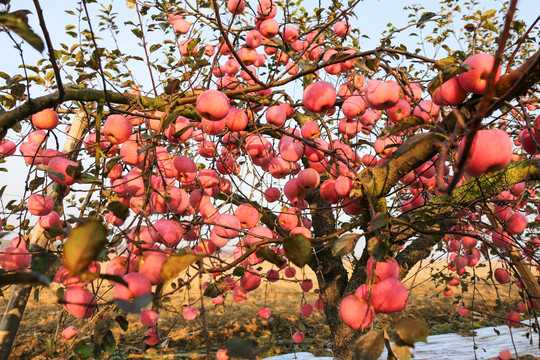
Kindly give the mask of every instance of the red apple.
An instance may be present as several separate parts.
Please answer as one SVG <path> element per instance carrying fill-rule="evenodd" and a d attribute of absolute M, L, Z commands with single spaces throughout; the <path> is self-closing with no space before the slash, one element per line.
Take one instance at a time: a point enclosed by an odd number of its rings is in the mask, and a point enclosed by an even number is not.
<path fill-rule="evenodd" d="M 480 53 L 471 56 L 464 61 L 462 65 L 469 65 L 473 68 L 465 72 L 458 75 L 458 79 L 459 83 L 464 90 L 476 94 L 481 95 L 485 93 L 487 89 L 487 82 L 489 75 L 493 69 L 495 61 L 495 57 L 493 55 L 485 53 Z M 501 67 L 499 66 L 496 74 L 495 83 L 499 80 L 501 73 Z"/>
<path fill-rule="evenodd" d="M 515 311 L 510 311 L 505 318 L 505 324 L 506 324 L 511 327 L 515 327 L 521 324 L 521 319 L 519 313 Z"/>
<path fill-rule="evenodd" d="M 228 350 L 222 349 L 221 349 L 217 351 L 216 356 L 216 360 L 229 360 L 229 356 L 227 354 Z"/>
<path fill-rule="evenodd" d="M 80 287 L 76 286 L 72 286 L 67 288 L 63 296 L 63 306 L 65 310 L 74 316 L 79 319 L 91 318 L 97 306 L 97 301 L 95 295 L 89 291 Z"/>
<path fill-rule="evenodd" d="M 343 102 L 342 109 L 344 116 L 348 119 L 353 119 L 358 117 L 364 114 L 366 110 L 367 104 L 362 96 L 351 96 Z"/>
<path fill-rule="evenodd" d="M 190 27 L 190 23 L 186 20 L 180 17 L 172 23 L 173 26 L 175 31 L 181 34 L 185 34 L 189 32 Z"/>
<path fill-rule="evenodd" d="M 47 130 L 52 130 L 56 128 L 59 123 L 59 118 L 57 114 L 54 110 L 50 109 L 46 109 L 32 115 L 32 124 L 37 128 Z"/>
<path fill-rule="evenodd" d="M 350 34 L 351 30 L 351 28 L 350 24 L 346 21 L 339 21 L 334 24 L 334 31 L 337 37 L 344 37 Z"/>
<path fill-rule="evenodd" d="M 54 206 L 54 202 L 52 198 L 46 195 L 37 194 L 33 194 L 28 198 L 27 205 L 29 212 L 34 215 L 39 216 L 45 216 L 49 214 L 52 210 Z"/>
<path fill-rule="evenodd" d="M 247 229 L 251 228 L 255 226 L 259 220 L 259 213 L 256 208 L 249 204 L 242 204 L 238 206 L 235 212 L 235 215 L 238 219 L 242 228 Z"/>
<path fill-rule="evenodd" d="M 59 224 L 60 220 L 58 213 L 56 211 L 52 210 L 50 213 L 44 216 L 41 216 L 39 222 L 40 226 L 44 228 L 45 229 L 49 229 Z"/>
<path fill-rule="evenodd" d="M 66 340 L 68 340 L 72 338 L 76 335 L 77 331 L 76 327 L 74 326 L 69 326 L 64 329 L 61 334 L 62 338 L 63 338 Z"/>
<path fill-rule="evenodd" d="M 3 250 L 0 254 L 0 265 L 4 270 L 9 271 L 21 271 L 26 269 L 30 266 L 32 258 L 27 249 L 22 247 L 15 247 L 9 246 Z"/>
<path fill-rule="evenodd" d="M 133 126 L 131 122 L 125 117 L 121 115 L 110 115 L 105 122 L 103 128 L 105 136 L 114 144 L 121 144 L 125 142 L 129 139 L 132 134 L 133 130 Z"/>
<path fill-rule="evenodd" d="M 386 110 L 386 112 L 390 120 L 394 122 L 398 122 L 402 120 L 404 118 L 410 115 L 412 110 L 410 104 L 405 99 L 401 99 L 392 107 Z"/>
<path fill-rule="evenodd" d="M 270 106 L 267 110 L 266 115 L 266 119 L 268 123 L 280 127 L 285 123 L 287 117 L 286 116 L 286 112 L 280 106 L 276 105 L 272 106 Z"/>
<path fill-rule="evenodd" d="M 374 286 L 372 290 L 371 299 L 371 304 L 377 312 L 384 313 L 391 313 L 400 311 L 404 309 L 407 303 L 408 297 L 408 292 L 404 285 L 396 278 L 387 278 Z"/>
<path fill-rule="evenodd" d="M 398 103 L 400 99 L 400 93 L 401 89 L 397 83 L 393 81 L 389 81 L 385 82 L 375 79 L 370 80 L 364 90 L 365 98 L 370 107 L 377 110 L 385 110 L 389 109 Z"/>
<path fill-rule="evenodd" d="M 145 334 L 145 342 L 148 346 L 152 346 L 156 345 L 159 341 L 159 335 L 157 329 L 154 327 L 152 327 L 148 329 Z"/>
<path fill-rule="evenodd" d="M 432 99 L 435 104 L 441 106 L 457 106 L 461 105 L 467 96 L 467 92 L 461 87 L 458 77 L 453 77 L 445 82 L 433 92 Z"/>
<path fill-rule="evenodd" d="M 501 284 L 505 284 L 511 281 L 511 277 L 509 273 L 506 269 L 502 268 L 496 268 L 494 272 L 494 276 L 497 282 L 498 282 Z"/>
<path fill-rule="evenodd" d="M 393 278 L 397 279 L 399 275 L 399 265 L 396 260 L 390 257 L 387 258 L 386 261 L 382 262 L 375 261 L 371 256 L 367 261 L 366 271 L 369 279 L 371 278 L 374 270 L 374 282 L 377 283 L 389 278 Z"/>
<path fill-rule="evenodd" d="M 263 19 L 268 19 L 273 18 L 276 16 L 277 12 L 277 5 L 274 0 L 259 0 L 257 8 L 258 16 L 258 18 Z"/>
<path fill-rule="evenodd" d="M 52 180 L 60 184 L 68 186 L 74 184 L 76 180 L 72 176 L 67 174 L 68 170 L 67 170 L 69 166 L 73 167 L 77 167 L 78 165 L 76 162 L 62 157 L 55 157 L 49 161 L 48 166 L 54 171 L 60 173 L 64 175 L 64 179 L 59 178 L 49 172 L 48 175 Z"/>
<path fill-rule="evenodd" d="M 134 303 L 135 300 L 143 296 L 148 297 L 148 300 L 151 300 L 151 291 L 152 285 L 149 279 L 143 274 L 136 272 L 132 272 L 123 276 L 122 279 L 127 283 L 128 287 L 118 283 L 114 288 L 114 298 L 116 303 L 121 303 L 123 308 L 132 312 L 136 312 L 140 311 L 140 306 L 146 306 L 146 304 L 138 303 Z"/>
<path fill-rule="evenodd" d="M 156 325 L 159 316 L 158 315 L 155 311 L 151 310 L 145 310 L 141 312 L 140 317 L 140 321 L 143 325 L 152 327 Z"/>
<path fill-rule="evenodd" d="M 259 307 L 258 313 L 259 317 L 263 319 L 267 319 L 270 318 L 271 314 L 271 310 L 270 309 L 265 307 L 261 307 L 260 309 Z"/>
<path fill-rule="evenodd" d="M 307 191 L 316 189 L 319 185 L 320 181 L 320 177 L 319 173 L 315 170 L 311 168 L 310 168 L 300 171 L 298 175 L 298 184 L 303 190 Z"/>
<path fill-rule="evenodd" d="M 292 338 L 294 343 L 302 343 L 304 341 L 305 337 L 304 333 L 302 332 L 297 332 L 295 333 L 294 333 Z"/>
<path fill-rule="evenodd" d="M 207 90 L 201 93 L 197 99 L 196 104 L 197 111 L 204 117 L 210 120 L 217 121 L 225 118 L 228 113 L 230 105 L 229 100 L 225 94 L 219 91 L 215 90 Z"/>
<path fill-rule="evenodd" d="M 364 330 L 371 326 L 372 321 L 375 316 L 373 309 L 367 302 L 367 301 L 354 295 L 349 295 L 342 300 L 339 307 L 340 317 L 346 325 L 356 330 Z"/>
<path fill-rule="evenodd" d="M 229 0 L 227 3 L 227 9 L 228 9 L 230 13 L 235 14 L 237 15 L 242 13 L 244 11 L 245 7 L 245 5 L 244 0 Z"/>
<path fill-rule="evenodd" d="M 259 29 L 260 33 L 265 37 L 269 39 L 273 38 L 274 37 L 278 34 L 279 30 L 279 24 L 276 19 L 271 18 L 269 19 L 265 19 L 265 20 L 261 22 Z M 275 49 L 277 48 L 272 47 L 269 49 Z"/>
<path fill-rule="evenodd" d="M 476 133 L 465 164 L 465 172 L 472 177 L 478 177 L 487 172 L 494 172 L 502 169 L 508 165 L 512 158 L 512 142 L 509 136 L 505 131 L 498 129 L 491 129 L 487 130 L 480 130 Z M 466 138 L 464 138 L 459 145 L 458 150 L 458 156 L 461 157 L 464 149 Z"/>
<path fill-rule="evenodd" d="M 303 100 L 304 105 L 309 112 L 317 113 L 326 112 L 334 106 L 336 98 L 336 94 L 335 89 L 333 85 L 327 82 L 323 81 L 318 81 L 311 84 L 304 89 Z"/>

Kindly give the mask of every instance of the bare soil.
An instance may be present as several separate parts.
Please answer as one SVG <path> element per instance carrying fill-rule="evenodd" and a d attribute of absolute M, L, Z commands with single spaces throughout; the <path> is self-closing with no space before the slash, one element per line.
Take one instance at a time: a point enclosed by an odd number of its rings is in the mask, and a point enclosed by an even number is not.
<path fill-rule="evenodd" d="M 242 304 L 235 304 L 229 292 L 223 305 L 214 305 L 208 297 L 204 298 L 205 313 L 192 321 L 185 321 L 181 314 L 183 307 L 192 305 L 200 309 L 202 303 L 196 301 L 200 296 L 197 286 L 181 292 L 176 292 L 164 299 L 158 327 L 161 336 L 158 345 L 149 348 L 144 342 L 144 335 L 148 327 L 141 325 L 136 314 L 125 314 L 112 305 L 101 305 L 92 320 L 79 320 L 66 313 L 57 302 L 56 284 L 49 289 L 40 289 L 38 301 L 30 299 L 14 345 L 11 359 L 65 359 L 73 355 L 73 346 L 81 340 L 99 338 L 110 327 L 117 343 L 116 350 L 112 356 L 104 353 L 103 357 L 114 359 L 137 358 L 159 358 L 190 359 L 204 358 L 208 348 L 212 355 L 232 338 L 253 339 L 266 350 L 262 357 L 298 351 L 307 351 L 319 356 L 330 356 L 330 336 L 323 311 L 314 311 L 310 317 L 301 317 L 299 310 L 301 305 L 307 302 L 312 303 L 317 299 L 316 288 L 307 293 L 302 292 L 298 281 L 290 280 L 273 283 L 263 282 L 260 288 L 251 292 L 247 301 Z M 474 328 L 503 324 L 501 307 L 508 311 L 517 310 L 517 302 L 521 300 L 516 286 L 500 285 L 496 291 L 485 283 L 490 266 L 476 268 L 476 273 L 464 277 L 462 282 L 465 286 L 447 287 L 443 277 L 448 275 L 439 262 L 414 271 L 404 282 L 410 290 L 409 304 L 402 315 L 420 317 L 428 322 L 431 335 L 455 332 L 469 335 Z M 60 335 L 63 328 L 73 325 L 82 330 L 73 340 L 63 340 Z M 272 315 L 267 321 L 258 317 L 258 309 L 264 305 L 272 310 Z M 306 338 L 302 344 L 294 344 L 291 335 L 297 331 L 305 332 Z M 130 328 L 124 332 L 114 319 L 118 316 L 126 316 Z M 0 312 L 4 308 L 10 294 L 9 288 L 0 299 Z M 460 305 L 470 309 L 469 315 L 462 317 L 456 312 Z M 389 323 L 395 316 L 378 316 L 382 324 Z M 110 300 L 112 294 L 103 290 L 100 294 L 104 300 Z M 447 288 L 453 289 L 453 296 L 444 296 L 442 292 Z M 302 270 L 297 272 L 297 280 L 303 279 Z M 306 269 L 305 277 L 314 278 Z M 166 287 L 164 293 L 170 292 L 172 288 Z"/>

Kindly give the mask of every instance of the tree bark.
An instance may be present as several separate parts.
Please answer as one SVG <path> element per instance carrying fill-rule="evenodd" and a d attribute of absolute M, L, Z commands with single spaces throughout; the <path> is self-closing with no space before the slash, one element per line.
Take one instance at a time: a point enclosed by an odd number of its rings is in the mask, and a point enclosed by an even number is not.
<path fill-rule="evenodd" d="M 342 257 L 332 255 L 332 246 L 330 242 L 318 243 L 313 245 L 313 251 L 314 253 L 311 260 L 308 265 L 316 274 L 327 323 L 330 329 L 333 354 L 335 359 L 344 360 L 348 360 L 352 358 L 353 344 L 359 333 L 345 325 L 341 320 L 339 312 L 339 308 L 342 298 L 347 295 L 345 292 L 349 280 L 348 273 L 343 264 Z M 307 194 L 306 199 L 310 205 L 314 232 L 314 237 L 321 237 L 331 234 L 336 231 L 336 220 L 333 212 L 327 210 L 331 205 L 323 201 L 318 190 L 314 190 Z"/>

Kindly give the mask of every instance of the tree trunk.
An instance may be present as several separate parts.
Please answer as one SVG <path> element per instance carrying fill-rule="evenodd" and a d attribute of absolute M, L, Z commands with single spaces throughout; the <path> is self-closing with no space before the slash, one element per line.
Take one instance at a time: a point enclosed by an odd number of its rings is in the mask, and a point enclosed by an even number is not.
<path fill-rule="evenodd" d="M 326 319 L 330 329 L 333 354 L 335 359 L 344 360 L 350 360 L 353 355 L 353 347 L 355 339 L 359 336 L 360 333 L 350 328 L 343 323 L 339 314 L 339 307 L 342 298 L 346 295 L 345 290 L 349 281 L 348 278 L 348 273 L 343 264 L 341 257 L 332 255 L 332 246 L 328 243 L 321 243 L 319 244 L 314 244 L 314 255 L 309 264 L 310 268 L 315 272 L 320 290 L 320 296 L 323 302 Z M 321 237 L 332 233 L 336 231 L 336 222 L 333 212 L 328 211 L 329 204 L 323 201 L 318 190 L 309 193 L 306 199 L 310 204 L 314 233 L 315 237 Z"/>
<path fill-rule="evenodd" d="M 32 285 L 15 285 L 5 309 L 4 314 L 0 323 L 0 360 L 8 359 L 14 341 L 30 294 L 32 290 Z M 79 113 L 75 118 L 63 148 L 63 152 L 68 153 L 72 153 L 71 159 L 75 160 L 77 156 L 77 150 L 81 144 L 81 140 L 86 128 L 86 119 L 84 113 Z M 44 229 L 36 222 L 28 247 L 29 251 L 34 252 L 44 251 L 48 245 L 48 238 L 44 233 Z M 47 189 L 47 195 L 53 198 L 57 209 L 61 209 L 63 199 L 65 192 L 65 187 L 57 183 L 53 183 Z"/>
<path fill-rule="evenodd" d="M 333 354 L 335 359 L 344 360 L 348 360 L 352 358 L 352 353 L 354 341 L 358 336 L 358 332 L 350 328 L 342 322 L 339 312 L 339 307 L 345 291 L 348 281 L 348 275 L 342 263 L 341 258 L 332 256 L 331 247 L 322 245 L 323 246 L 315 246 L 316 256 L 316 260 L 312 260 L 309 265 L 315 271 L 320 291 L 320 297 L 323 302 L 326 321 L 330 329 L 331 335 L 331 343 Z"/>

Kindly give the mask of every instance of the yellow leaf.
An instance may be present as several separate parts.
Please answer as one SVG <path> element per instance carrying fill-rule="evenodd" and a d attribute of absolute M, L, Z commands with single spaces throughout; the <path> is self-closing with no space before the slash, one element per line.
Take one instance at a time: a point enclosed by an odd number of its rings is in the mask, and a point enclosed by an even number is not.
<path fill-rule="evenodd" d="M 178 255 L 174 254 L 169 257 L 164 263 L 161 270 L 160 276 L 164 282 L 168 281 L 177 277 L 182 271 L 186 270 L 189 266 L 198 261 L 206 256 L 201 254 L 186 254 Z"/>
<path fill-rule="evenodd" d="M 101 222 L 93 220 L 78 226 L 73 230 L 64 244 L 63 249 L 63 255 L 64 263 L 66 267 L 72 275 L 77 275 L 87 268 L 90 263 L 97 258 L 98 255 L 105 245 L 107 241 L 106 236 L 107 230 Z"/>

